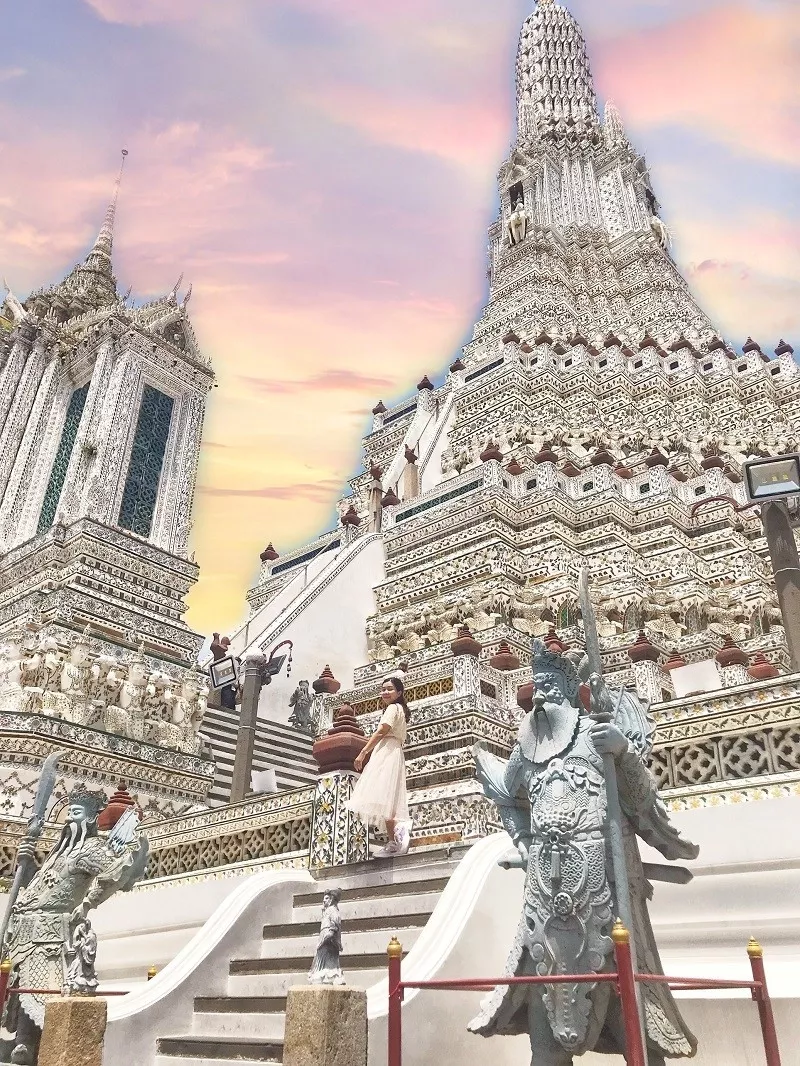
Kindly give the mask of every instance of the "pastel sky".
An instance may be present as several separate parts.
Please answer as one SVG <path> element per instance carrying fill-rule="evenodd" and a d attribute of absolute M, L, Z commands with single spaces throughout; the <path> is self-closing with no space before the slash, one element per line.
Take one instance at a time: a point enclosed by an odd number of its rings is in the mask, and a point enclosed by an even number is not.
<path fill-rule="evenodd" d="M 426 373 L 437 381 L 465 338 L 485 296 L 485 229 L 495 213 L 494 176 L 513 135 L 513 62 L 519 28 L 531 0 L 12 0 L 0 0 L 0 269 L 18 295 L 58 279 L 85 254 L 99 226 L 123 146 L 130 150 L 117 216 L 115 267 L 120 286 L 141 301 L 170 289 L 181 271 L 193 284 L 192 319 L 202 346 L 214 361 L 219 387 L 211 392 L 200 471 L 194 542 L 202 579 L 191 595 L 188 622 L 203 632 L 228 629 L 244 616 L 244 596 L 267 540 L 283 552 L 329 528 L 344 482 L 359 466 L 361 437 L 375 401 L 396 402 Z M 772 349 L 780 337 L 800 341 L 800 4 L 786 0 L 568 0 L 587 36 L 599 96 L 617 102 L 634 143 L 646 153 L 664 217 L 676 235 L 676 256 L 706 308 L 735 345 L 751 335 Z"/>

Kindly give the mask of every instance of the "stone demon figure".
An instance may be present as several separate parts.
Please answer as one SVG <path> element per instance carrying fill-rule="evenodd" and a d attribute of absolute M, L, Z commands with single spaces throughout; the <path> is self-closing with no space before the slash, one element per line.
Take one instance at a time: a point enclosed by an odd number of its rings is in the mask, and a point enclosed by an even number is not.
<path fill-rule="evenodd" d="M 103 830 L 98 828 L 98 817 L 109 801 L 103 792 L 91 792 L 81 785 L 69 795 L 66 823 L 55 846 L 18 897 L 11 913 L 6 951 L 19 987 L 87 993 L 98 986 L 93 967 L 97 941 L 86 914 L 119 890 L 129 890 L 145 872 L 149 848 L 147 838 L 139 832 L 139 812 L 131 805 L 121 812 L 112 802 L 107 813 L 113 816 L 102 822 Z M 13 1040 L 0 1039 L 0 1059 L 8 1055 L 14 1063 L 34 1063 L 44 1019 L 45 997 L 33 994 L 21 994 Z M 20 859 L 32 857 L 33 844 L 27 841 L 20 846 Z"/>
<path fill-rule="evenodd" d="M 550 651 L 534 639 L 532 663 L 535 688 L 532 711 L 524 718 L 510 759 L 506 762 L 477 749 L 478 775 L 486 796 L 494 801 L 518 853 L 500 865 L 525 867 L 526 876 L 522 916 L 505 972 L 510 976 L 605 972 L 615 969 L 611 929 L 618 910 L 610 845 L 603 754 L 614 757 L 623 814 L 623 840 L 630 887 L 633 930 L 640 972 L 663 973 L 646 906 L 652 892 L 648 877 L 681 880 L 681 871 L 641 864 L 636 834 L 669 859 L 694 858 L 699 850 L 673 829 L 646 765 L 652 729 L 640 702 L 631 692 L 608 692 L 599 676 L 589 678 L 593 711 L 614 711 L 594 718 L 582 713 L 578 698 L 581 679 L 573 659 Z M 469 1029 L 484 1036 L 529 1033 L 535 1066 L 567 1066 L 587 1051 L 621 1055 L 626 1051 L 620 1002 L 609 983 L 518 985 L 497 988 Z M 667 986 L 643 984 L 642 989 L 649 1066 L 663 1066 L 665 1058 L 692 1057 L 697 1047 Z"/>

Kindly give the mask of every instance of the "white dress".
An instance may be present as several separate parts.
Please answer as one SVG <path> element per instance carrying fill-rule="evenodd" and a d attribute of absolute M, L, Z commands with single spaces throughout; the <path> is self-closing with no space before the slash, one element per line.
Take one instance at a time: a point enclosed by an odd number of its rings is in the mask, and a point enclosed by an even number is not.
<path fill-rule="evenodd" d="M 405 761 L 402 748 L 406 740 L 407 728 L 403 707 L 395 703 L 387 707 L 379 723 L 390 727 L 390 733 L 380 739 L 370 754 L 369 760 L 354 788 L 351 799 L 344 805 L 366 823 L 376 826 L 382 832 L 386 832 L 386 819 L 401 823 L 410 821 L 407 802 Z"/>

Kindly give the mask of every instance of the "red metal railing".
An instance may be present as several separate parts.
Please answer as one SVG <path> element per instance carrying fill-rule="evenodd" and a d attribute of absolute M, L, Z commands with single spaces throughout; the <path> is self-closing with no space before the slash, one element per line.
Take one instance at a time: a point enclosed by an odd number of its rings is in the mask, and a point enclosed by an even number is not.
<path fill-rule="evenodd" d="M 647 1066 L 636 996 L 636 983 L 664 983 L 674 990 L 731 989 L 749 989 L 752 997 L 757 1002 L 764 1046 L 766 1066 L 782 1066 L 771 1004 L 765 975 L 762 949 L 755 940 L 751 940 L 747 949 L 753 976 L 753 981 L 726 981 L 697 978 L 679 978 L 657 975 L 635 973 L 633 969 L 629 931 L 617 920 L 612 933 L 616 966 L 616 972 L 593 974 L 567 974 L 540 976 L 417 981 L 402 981 L 402 945 L 393 937 L 387 949 L 389 994 L 388 1015 L 388 1066 L 402 1066 L 402 1003 L 405 989 L 458 990 L 491 991 L 495 986 L 524 984 L 533 985 L 571 984 L 612 982 L 620 997 L 625 1029 L 627 1066 Z"/>

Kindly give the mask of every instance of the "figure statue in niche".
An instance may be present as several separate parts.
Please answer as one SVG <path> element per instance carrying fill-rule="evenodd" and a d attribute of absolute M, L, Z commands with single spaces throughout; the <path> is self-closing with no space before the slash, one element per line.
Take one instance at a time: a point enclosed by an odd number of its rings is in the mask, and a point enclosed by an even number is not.
<path fill-rule="evenodd" d="M 655 214 L 651 214 L 649 221 L 650 228 L 662 248 L 666 251 L 670 248 L 672 241 L 672 237 L 668 228 L 661 218 Z"/>
<path fill-rule="evenodd" d="M 8 637 L 0 653 L 0 712 L 7 711 L 17 711 L 21 710 L 22 694 L 23 658 L 21 643 L 18 639 Z"/>
<path fill-rule="evenodd" d="M 524 202 L 521 196 L 517 199 L 507 225 L 507 229 L 509 237 L 509 241 L 512 246 L 522 243 L 527 235 L 530 220 L 525 208 Z"/>
<path fill-rule="evenodd" d="M 11 290 L 5 278 L 3 278 L 3 286 L 6 292 L 6 296 L 4 301 L 5 305 L 9 310 L 15 324 L 22 322 L 28 317 L 28 314 L 19 300 Z"/>
<path fill-rule="evenodd" d="M 663 868 L 642 865 L 636 842 L 637 834 L 669 859 L 694 858 L 699 851 L 672 827 L 645 762 L 651 747 L 652 726 L 640 701 L 630 692 L 609 692 L 598 674 L 588 678 L 594 717 L 582 715 L 578 698 L 581 677 L 572 659 L 547 650 L 542 641 L 532 641 L 533 709 L 522 721 L 516 744 L 507 762 L 476 748 L 477 773 L 487 798 L 492 799 L 516 849 L 501 865 L 526 869 L 524 909 L 505 972 L 510 976 L 561 973 L 598 973 L 615 969 L 611 931 L 618 909 L 614 872 L 608 860 L 608 816 L 603 754 L 614 756 L 623 813 L 623 834 L 632 903 L 632 937 L 637 949 L 639 972 L 663 973 L 648 914 L 649 878 L 665 875 Z M 535 1066 L 571 1066 L 574 1057 L 592 1051 L 624 1055 L 624 1030 L 619 1000 L 609 983 L 497 987 L 469 1028 L 483 1036 L 529 1033 Z M 664 1066 L 665 1058 L 693 1056 L 697 1046 L 666 985 L 642 983 L 649 1066 Z"/>
<path fill-rule="evenodd" d="M 71 650 L 69 658 L 62 666 L 60 678 L 60 693 L 56 698 L 56 713 L 63 719 L 82 725 L 87 723 L 91 713 L 91 708 L 88 701 L 88 690 L 91 680 L 91 670 L 89 659 L 91 647 L 88 640 L 89 626 L 76 642 Z"/>
<path fill-rule="evenodd" d="M 309 982 L 313 984 L 343 985 L 346 983 L 342 973 L 340 957 L 342 951 L 341 930 L 341 918 L 338 910 L 342 892 L 337 888 L 330 888 L 323 895 L 323 910 L 319 938 L 314 960 L 308 976 Z"/>
<path fill-rule="evenodd" d="M 90 713 L 87 724 L 91 725 L 102 722 L 104 711 L 107 705 L 114 705 L 121 682 L 117 672 L 118 663 L 115 657 L 105 653 L 100 653 L 96 658 L 91 667 L 88 685 L 88 700 L 90 707 Z"/>
<path fill-rule="evenodd" d="M 138 653 L 129 660 L 127 666 L 127 676 L 120 684 L 117 705 L 107 706 L 104 716 L 104 728 L 108 731 L 137 740 L 143 740 L 145 731 L 145 718 L 147 710 L 145 702 L 147 678 L 146 661 L 143 654 L 143 645 L 140 645 Z"/>
<path fill-rule="evenodd" d="M 309 681 L 301 680 L 290 698 L 289 705 L 293 710 L 288 720 L 289 724 L 303 733 L 314 734 L 314 723 L 311 711 L 313 698 L 309 690 Z"/>
<path fill-rule="evenodd" d="M 55 638 L 47 637 L 40 641 L 39 645 L 24 659 L 22 667 L 22 682 L 24 690 L 23 703 L 23 710 L 28 713 L 53 713 L 53 694 L 60 685 L 60 673 L 63 660 Z"/>
<path fill-rule="evenodd" d="M 98 826 L 98 817 L 107 805 L 107 795 L 78 786 L 69 796 L 66 822 L 57 843 L 20 893 L 12 910 L 5 953 L 19 977 L 20 987 L 90 991 L 97 984 L 93 966 L 97 942 L 86 915 L 119 890 L 129 891 L 145 872 L 149 848 L 147 839 L 139 830 L 139 811 L 133 806 L 108 808 L 109 819 Z M 0 1037 L 0 1060 L 34 1063 L 44 1018 L 46 999 L 36 993 L 20 994 L 16 1030 L 10 1043 Z M 34 858 L 34 842 L 27 838 L 18 849 L 18 862 Z"/>

